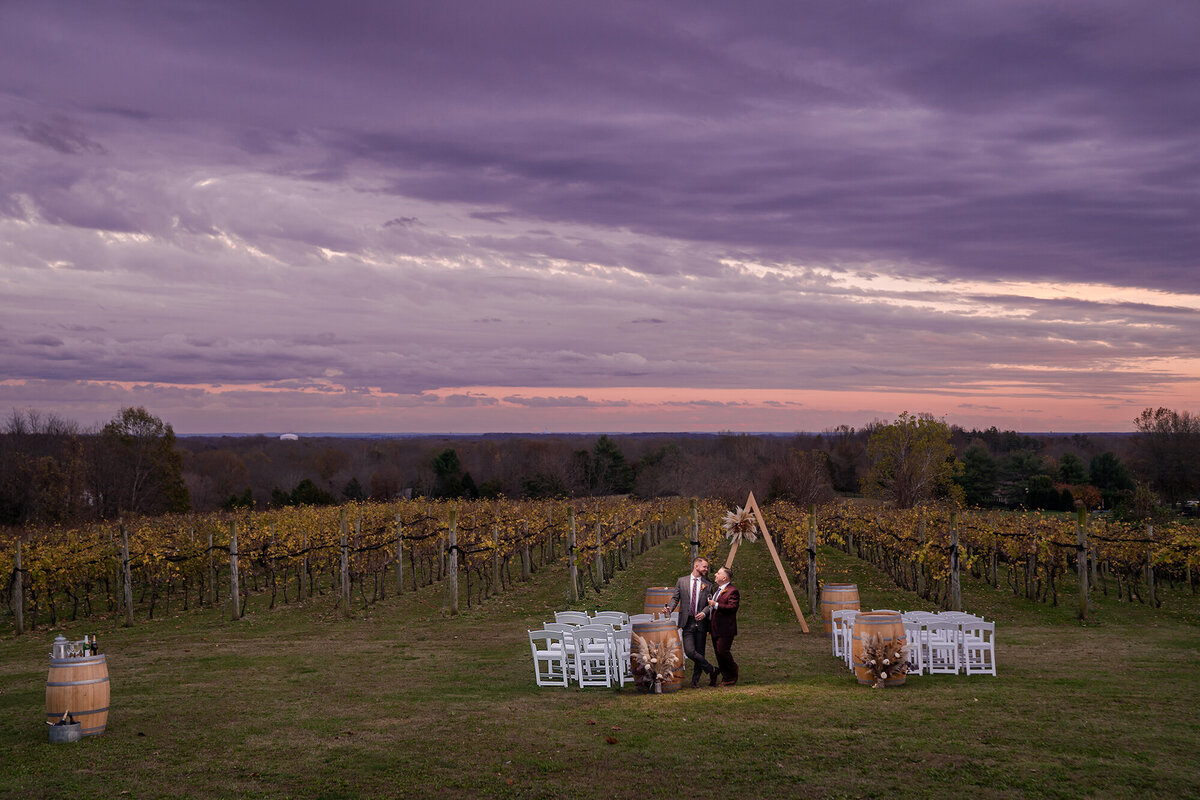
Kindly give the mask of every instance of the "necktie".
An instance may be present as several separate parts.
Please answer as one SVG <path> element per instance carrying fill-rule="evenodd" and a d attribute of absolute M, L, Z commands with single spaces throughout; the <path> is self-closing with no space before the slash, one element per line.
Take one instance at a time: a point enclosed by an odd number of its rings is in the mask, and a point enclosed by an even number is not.
<path fill-rule="evenodd" d="M 699 580 L 695 577 L 693 581 L 691 603 L 691 612 L 694 617 L 696 615 L 698 606 L 699 584 Z"/>

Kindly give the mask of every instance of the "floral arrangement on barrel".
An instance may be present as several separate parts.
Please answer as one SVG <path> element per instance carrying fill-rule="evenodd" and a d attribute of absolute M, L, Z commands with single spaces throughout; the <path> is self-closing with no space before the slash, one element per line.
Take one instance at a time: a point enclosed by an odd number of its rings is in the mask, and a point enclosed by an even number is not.
<path fill-rule="evenodd" d="M 883 688 L 887 679 L 907 673 L 909 669 L 915 669 L 915 665 L 910 661 L 911 649 L 908 643 L 898 644 L 877 634 L 865 637 L 863 648 L 863 663 L 875 678 L 872 688 Z"/>
<path fill-rule="evenodd" d="M 634 633 L 632 637 L 633 648 L 632 657 L 634 664 L 633 672 L 636 686 L 643 691 L 661 693 L 663 681 L 669 680 L 674 672 L 682 668 L 682 660 L 677 648 L 668 643 L 656 641 L 652 642 Z"/>
<path fill-rule="evenodd" d="M 739 545 L 744 538 L 751 542 L 756 541 L 758 531 L 755 518 L 748 506 L 744 508 L 737 506 L 735 511 L 726 512 L 722 526 L 726 536 L 732 542 L 729 554 L 726 561 L 726 566 L 732 566 Z"/>

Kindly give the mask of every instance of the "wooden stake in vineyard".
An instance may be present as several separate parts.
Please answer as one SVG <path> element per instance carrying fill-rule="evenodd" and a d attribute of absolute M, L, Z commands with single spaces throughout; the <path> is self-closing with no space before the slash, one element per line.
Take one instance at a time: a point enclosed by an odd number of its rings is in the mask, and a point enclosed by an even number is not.
<path fill-rule="evenodd" d="M 1079 601 L 1077 615 L 1079 619 L 1083 620 L 1088 618 L 1090 610 L 1089 597 L 1088 566 L 1088 546 L 1086 529 L 1087 525 L 1087 508 L 1081 505 L 1077 511 L 1077 540 L 1076 561 L 1079 596 Z"/>
<path fill-rule="evenodd" d="M 237 522 L 233 520 L 230 524 L 230 566 L 231 588 L 231 619 L 235 621 L 241 619 L 239 575 L 239 560 L 237 536 Z M 126 554 L 126 562 L 128 565 L 128 558 Z"/>
<path fill-rule="evenodd" d="M 15 617 L 15 630 L 17 635 L 23 634 L 24 630 L 23 597 L 24 597 L 22 571 L 22 542 L 18 538 L 16 545 L 15 565 L 13 583 L 13 605 Z"/>
<path fill-rule="evenodd" d="M 732 542 L 725 566 L 732 567 L 737 550 L 743 536 L 752 542 L 756 540 L 756 532 L 760 530 L 771 555 L 784 588 L 804 633 L 811 633 L 798 603 L 762 515 L 752 492 L 750 492 L 745 507 L 738 507 L 736 512 L 727 512 L 724 525 L 728 537 Z"/>
<path fill-rule="evenodd" d="M 126 610 L 125 626 L 130 627 L 134 626 L 132 580 L 129 551 L 128 534 L 125 524 L 121 521 L 120 528 L 122 539 L 122 553 L 124 588 L 124 599 Z"/>

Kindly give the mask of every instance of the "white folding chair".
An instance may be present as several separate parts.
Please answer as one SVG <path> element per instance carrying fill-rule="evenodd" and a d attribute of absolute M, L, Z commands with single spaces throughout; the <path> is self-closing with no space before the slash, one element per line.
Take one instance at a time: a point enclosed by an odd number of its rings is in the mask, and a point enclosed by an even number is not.
<path fill-rule="evenodd" d="M 853 631 L 856 617 L 859 612 L 858 610 L 844 610 L 842 618 L 842 625 L 840 629 L 841 641 L 840 648 L 842 657 L 847 669 L 853 671 Z"/>
<path fill-rule="evenodd" d="M 578 611 L 555 611 L 555 622 L 566 623 L 576 625 L 587 625 L 591 621 L 586 612 Z"/>
<path fill-rule="evenodd" d="M 957 674 L 960 668 L 959 645 L 959 625 L 954 622 L 937 621 L 927 623 L 925 629 L 927 636 L 925 640 L 927 661 L 926 666 L 930 674 Z"/>
<path fill-rule="evenodd" d="M 575 665 L 575 656 L 574 643 L 572 634 L 579 626 L 561 622 L 549 622 L 543 624 L 543 630 L 557 632 L 562 634 L 567 661 L 568 674 L 573 676 L 576 670 Z"/>
<path fill-rule="evenodd" d="M 995 624 L 981 621 L 964 623 L 962 629 L 963 664 L 966 674 L 985 674 L 996 675 L 995 650 Z"/>
<path fill-rule="evenodd" d="M 614 630 L 611 635 L 611 640 L 613 647 L 613 669 L 614 681 L 623 687 L 627 681 L 632 681 L 633 677 L 631 661 L 631 644 L 632 628 L 627 626 L 618 630 Z"/>
<path fill-rule="evenodd" d="M 612 682 L 614 661 L 612 654 L 614 649 L 612 644 L 613 630 L 611 626 L 597 625 L 585 625 L 573 630 L 572 635 L 574 646 L 576 679 L 580 687 L 610 687 Z"/>
<path fill-rule="evenodd" d="M 614 628 L 619 627 L 629 621 L 629 615 L 619 611 L 595 611 L 591 617 L 589 624 L 608 624 L 613 626 Z"/>
<path fill-rule="evenodd" d="M 927 646 L 922 623 L 915 620 L 903 622 L 907 644 L 910 652 L 909 659 L 915 671 L 908 674 L 922 675 L 925 670 L 925 655 Z"/>
<path fill-rule="evenodd" d="M 563 632 L 543 630 L 541 631 L 528 631 L 535 672 L 536 686 L 568 686 L 570 678 L 568 655 Z"/>
<path fill-rule="evenodd" d="M 843 647 L 844 647 L 843 634 L 844 621 L 847 614 L 849 614 L 852 620 L 855 611 L 850 609 L 839 609 L 831 612 L 831 639 L 832 655 L 837 658 L 844 658 Z"/>
<path fill-rule="evenodd" d="M 650 623 L 654 621 L 657 615 L 653 614 L 643 614 L 634 614 L 629 616 L 629 621 L 634 624 L 639 624 Z"/>

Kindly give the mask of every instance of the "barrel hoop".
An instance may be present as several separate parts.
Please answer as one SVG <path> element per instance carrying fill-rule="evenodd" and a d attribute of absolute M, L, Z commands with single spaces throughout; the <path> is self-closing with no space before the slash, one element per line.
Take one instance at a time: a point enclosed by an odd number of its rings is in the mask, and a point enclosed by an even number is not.
<path fill-rule="evenodd" d="M 50 662 L 52 667 L 96 665 L 106 662 L 106 654 L 99 654 L 95 656 L 80 657 L 58 658 L 51 657 Z"/>
<path fill-rule="evenodd" d="M 107 713 L 110 707 L 106 706 L 102 708 L 87 710 L 70 710 L 70 715 L 77 717 L 86 715 Z M 46 717 L 49 719 L 59 719 L 63 716 L 61 713 L 53 712 L 47 712 Z"/>
<path fill-rule="evenodd" d="M 106 683 L 110 681 L 109 676 L 85 680 L 58 682 L 47 681 L 46 686 L 52 687 L 81 686 L 102 683 Z"/>

